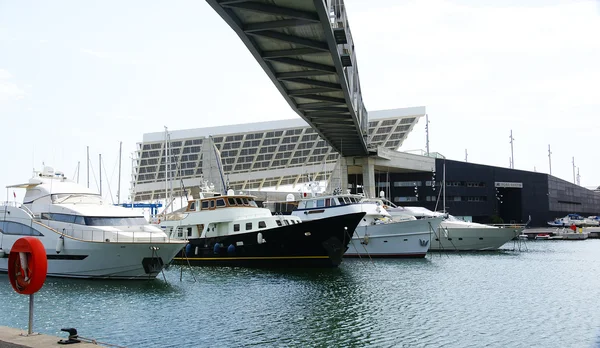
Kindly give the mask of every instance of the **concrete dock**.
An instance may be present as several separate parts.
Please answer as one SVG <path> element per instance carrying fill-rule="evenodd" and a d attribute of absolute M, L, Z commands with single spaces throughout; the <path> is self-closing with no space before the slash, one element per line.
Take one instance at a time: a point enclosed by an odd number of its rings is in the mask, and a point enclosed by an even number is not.
<path fill-rule="evenodd" d="M 36 348 L 59 347 L 64 347 L 66 346 L 58 343 L 59 340 L 66 340 L 68 335 L 66 332 L 64 337 L 60 337 L 36 333 L 35 332 L 31 335 L 27 336 L 27 330 L 18 329 L 2 326 L 0 326 L 0 348 Z M 76 343 L 74 347 L 97 347 L 100 345 L 81 341 L 80 343 Z M 67 347 L 71 347 L 73 345 L 67 345 Z"/>
<path fill-rule="evenodd" d="M 530 228 L 524 229 L 522 233 L 527 235 L 530 239 L 534 239 L 539 234 L 546 234 L 555 235 L 559 228 L 555 227 L 538 227 L 534 228 Z M 585 227 L 581 229 L 577 228 L 575 233 L 579 232 L 583 232 L 588 234 L 590 238 L 594 239 L 595 238 L 600 238 L 600 227 Z"/>

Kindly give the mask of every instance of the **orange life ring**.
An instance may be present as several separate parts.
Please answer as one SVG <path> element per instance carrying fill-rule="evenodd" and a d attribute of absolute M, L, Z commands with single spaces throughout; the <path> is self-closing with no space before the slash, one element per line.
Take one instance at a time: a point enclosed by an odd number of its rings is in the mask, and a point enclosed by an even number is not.
<path fill-rule="evenodd" d="M 44 284 L 47 274 L 47 258 L 45 249 L 41 241 L 34 237 L 22 237 L 14 243 L 9 255 L 8 268 L 9 279 L 13 288 L 16 292 L 21 294 L 30 295 L 40 290 Z"/>

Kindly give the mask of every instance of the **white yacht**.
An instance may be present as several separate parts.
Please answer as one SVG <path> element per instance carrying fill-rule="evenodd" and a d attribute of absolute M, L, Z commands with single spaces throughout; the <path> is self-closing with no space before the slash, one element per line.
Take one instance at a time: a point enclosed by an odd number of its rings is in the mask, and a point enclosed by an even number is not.
<path fill-rule="evenodd" d="M 574 225 L 577 227 L 585 227 L 589 226 L 592 227 L 599 226 L 600 221 L 597 217 L 593 216 L 586 218 L 578 214 L 569 214 L 566 216 L 561 218 L 557 218 L 554 220 L 548 222 L 548 225 L 556 227 L 568 227 Z"/>
<path fill-rule="evenodd" d="M 26 188 L 23 203 L 7 202 L 0 206 L 0 271 L 7 272 L 8 266 L 8 256 L 15 241 L 24 236 L 33 236 L 39 239 L 45 247 L 48 261 L 48 276 L 82 278 L 146 279 L 156 277 L 166 264 L 170 263 L 176 254 L 185 246 L 185 242 L 170 239 L 160 228 L 150 225 L 143 215 L 127 208 L 105 204 L 99 194 L 66 178 L 62 173 L 56 172 L 50 167 L 44 167 L 43 172 L 34 172 L 34 176 L 25 184 L 8 186 L 11 188 Z"/>
<path fill-rule="evenodd" d="M 399 207 L 384 198 L 380 198 L 373 200 L 389 212 L 394 219 L 404 219 L 408 216 L 412 216 L 418 219 L 422 219 L 440 217 L 444 218 L 439 227 L 432 236 L 430 250 L 435 251 L 473 251 L 496 250 L 506 243 L 519 235 L 522 231 L 524 227 L 509 226 L 503 227 L 493 226 L 477 223 L 464 221 L 456 218 L 452 215 L 431 211 L 423 207 Z"/>
<path fill-rule="evenodd" d="M 253 196 L 235 193 L 231 190 L 225 195 L 211 193 L 207 195 L 201 192 L 200 197 L 189 201 L 187 206 L 180 211 L 164 216 L 160 223 L 161 227 L 173 238 L 183 239 L 189 242 L 184 251 L 174 259 L 178 263 L 196 265 L 220 265 L 250 267 L 337 267 L 341 262 L 350 242 L 351 234 L 366 213 L 360 212 L 338 216 L 323 216 L 311 221 L 304 221 L 294 216 L 272 215 L 269 209 L 258 207 Z"/>
<path fill-rule="evenodd" d="M 389 213 L 374 202 L 363 201 L 363 196 L 347 194 L 327 195 L 306 198 L 299 201 L 297 207 L 290 214 L 300 217 L 304 222 L 322 218 L 360 212 L 364 211 L 365 215 L 352 234 L 351 245 L 344 255 L 346 257 L 410 257 L 417 258 L 425 256 L 430 246 L 430 235 L 439 227 L 442 217 L 432 219 L 425 221 L 410 217 L 398 222 L 393 221 Z"/>

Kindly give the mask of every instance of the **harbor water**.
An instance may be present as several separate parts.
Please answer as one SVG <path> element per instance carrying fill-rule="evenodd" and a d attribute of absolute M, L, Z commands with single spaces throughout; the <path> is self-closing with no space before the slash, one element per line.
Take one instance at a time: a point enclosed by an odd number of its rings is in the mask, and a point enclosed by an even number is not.
<path fill-rule="evenodd" d="M 75 327 L 81 336 L 128 347 L 378 347 L 600 347 L 600 240 L 579 241 L 529 241 L 519 250 L 512 241 L 497 252 L 471 253 L 429 253 L 424 260 L 393 260 L 345 259 L 340 268 L 319 270 L 265 270 L 234 268 L 207 268 L 171 267 L 156 279 L 149 281 L 98 281 L 49 278 L 35 298 L 35 314 L 34 331 L 65 337 L 60 328 Z M 0 295 L 3 301 L 0 325 L 27 329 L 28 297 L 13 292 L 6 275 L 0 275 Z"/>

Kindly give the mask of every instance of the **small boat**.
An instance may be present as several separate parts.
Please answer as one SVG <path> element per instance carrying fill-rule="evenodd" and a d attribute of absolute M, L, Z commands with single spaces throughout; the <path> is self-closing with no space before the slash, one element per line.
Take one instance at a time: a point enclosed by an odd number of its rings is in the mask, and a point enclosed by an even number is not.
<path fill-rule="evenodd" d="M 547 233 L 540 233 L 542 234 L 538 234 L 535 236 L 535 240 L 547 240 L 551 239 L 551 235 Z"/>
<path fill-rule="evenodd" d="M 46 165 L 42 171 L 36 172 L 28 183 L 8 186 L 12 188 L 26 188 L 23 203 L 7 202 L 0 206 L 0 235 L 2 239 L 0 250 L 4 255 L 8 255 L 14 243 L 23 236 L 32 236 L 38 238 L 43 244 L 46 251 L 48 262 L 47 275 L 55 277 L 118 279 L 154 279 L 161 271 L 185 245 L 182 241 L 169 239 L 167 235 L 157 227 L 150 224 L 142 214 L 127 208 L 105 204 L 102 199 L 101 195 L 86 187 L 66 178 L 63 174 Z M 0 271 L 8 272 L 8 258 L 3 256 L 0 260 Z"/>
<path fill-rule="evenodd" d="M 573 225 L 577 227 L 594 226 L 600 226 L 600 219 L 596 219 L 594 215 L 586 218 L 578 214 L 568 214 L 567 216 L 560 218 L 556 218 L 555 220 L 547 222 L 548 225 L 554 227 L 568 227 Z"/>

